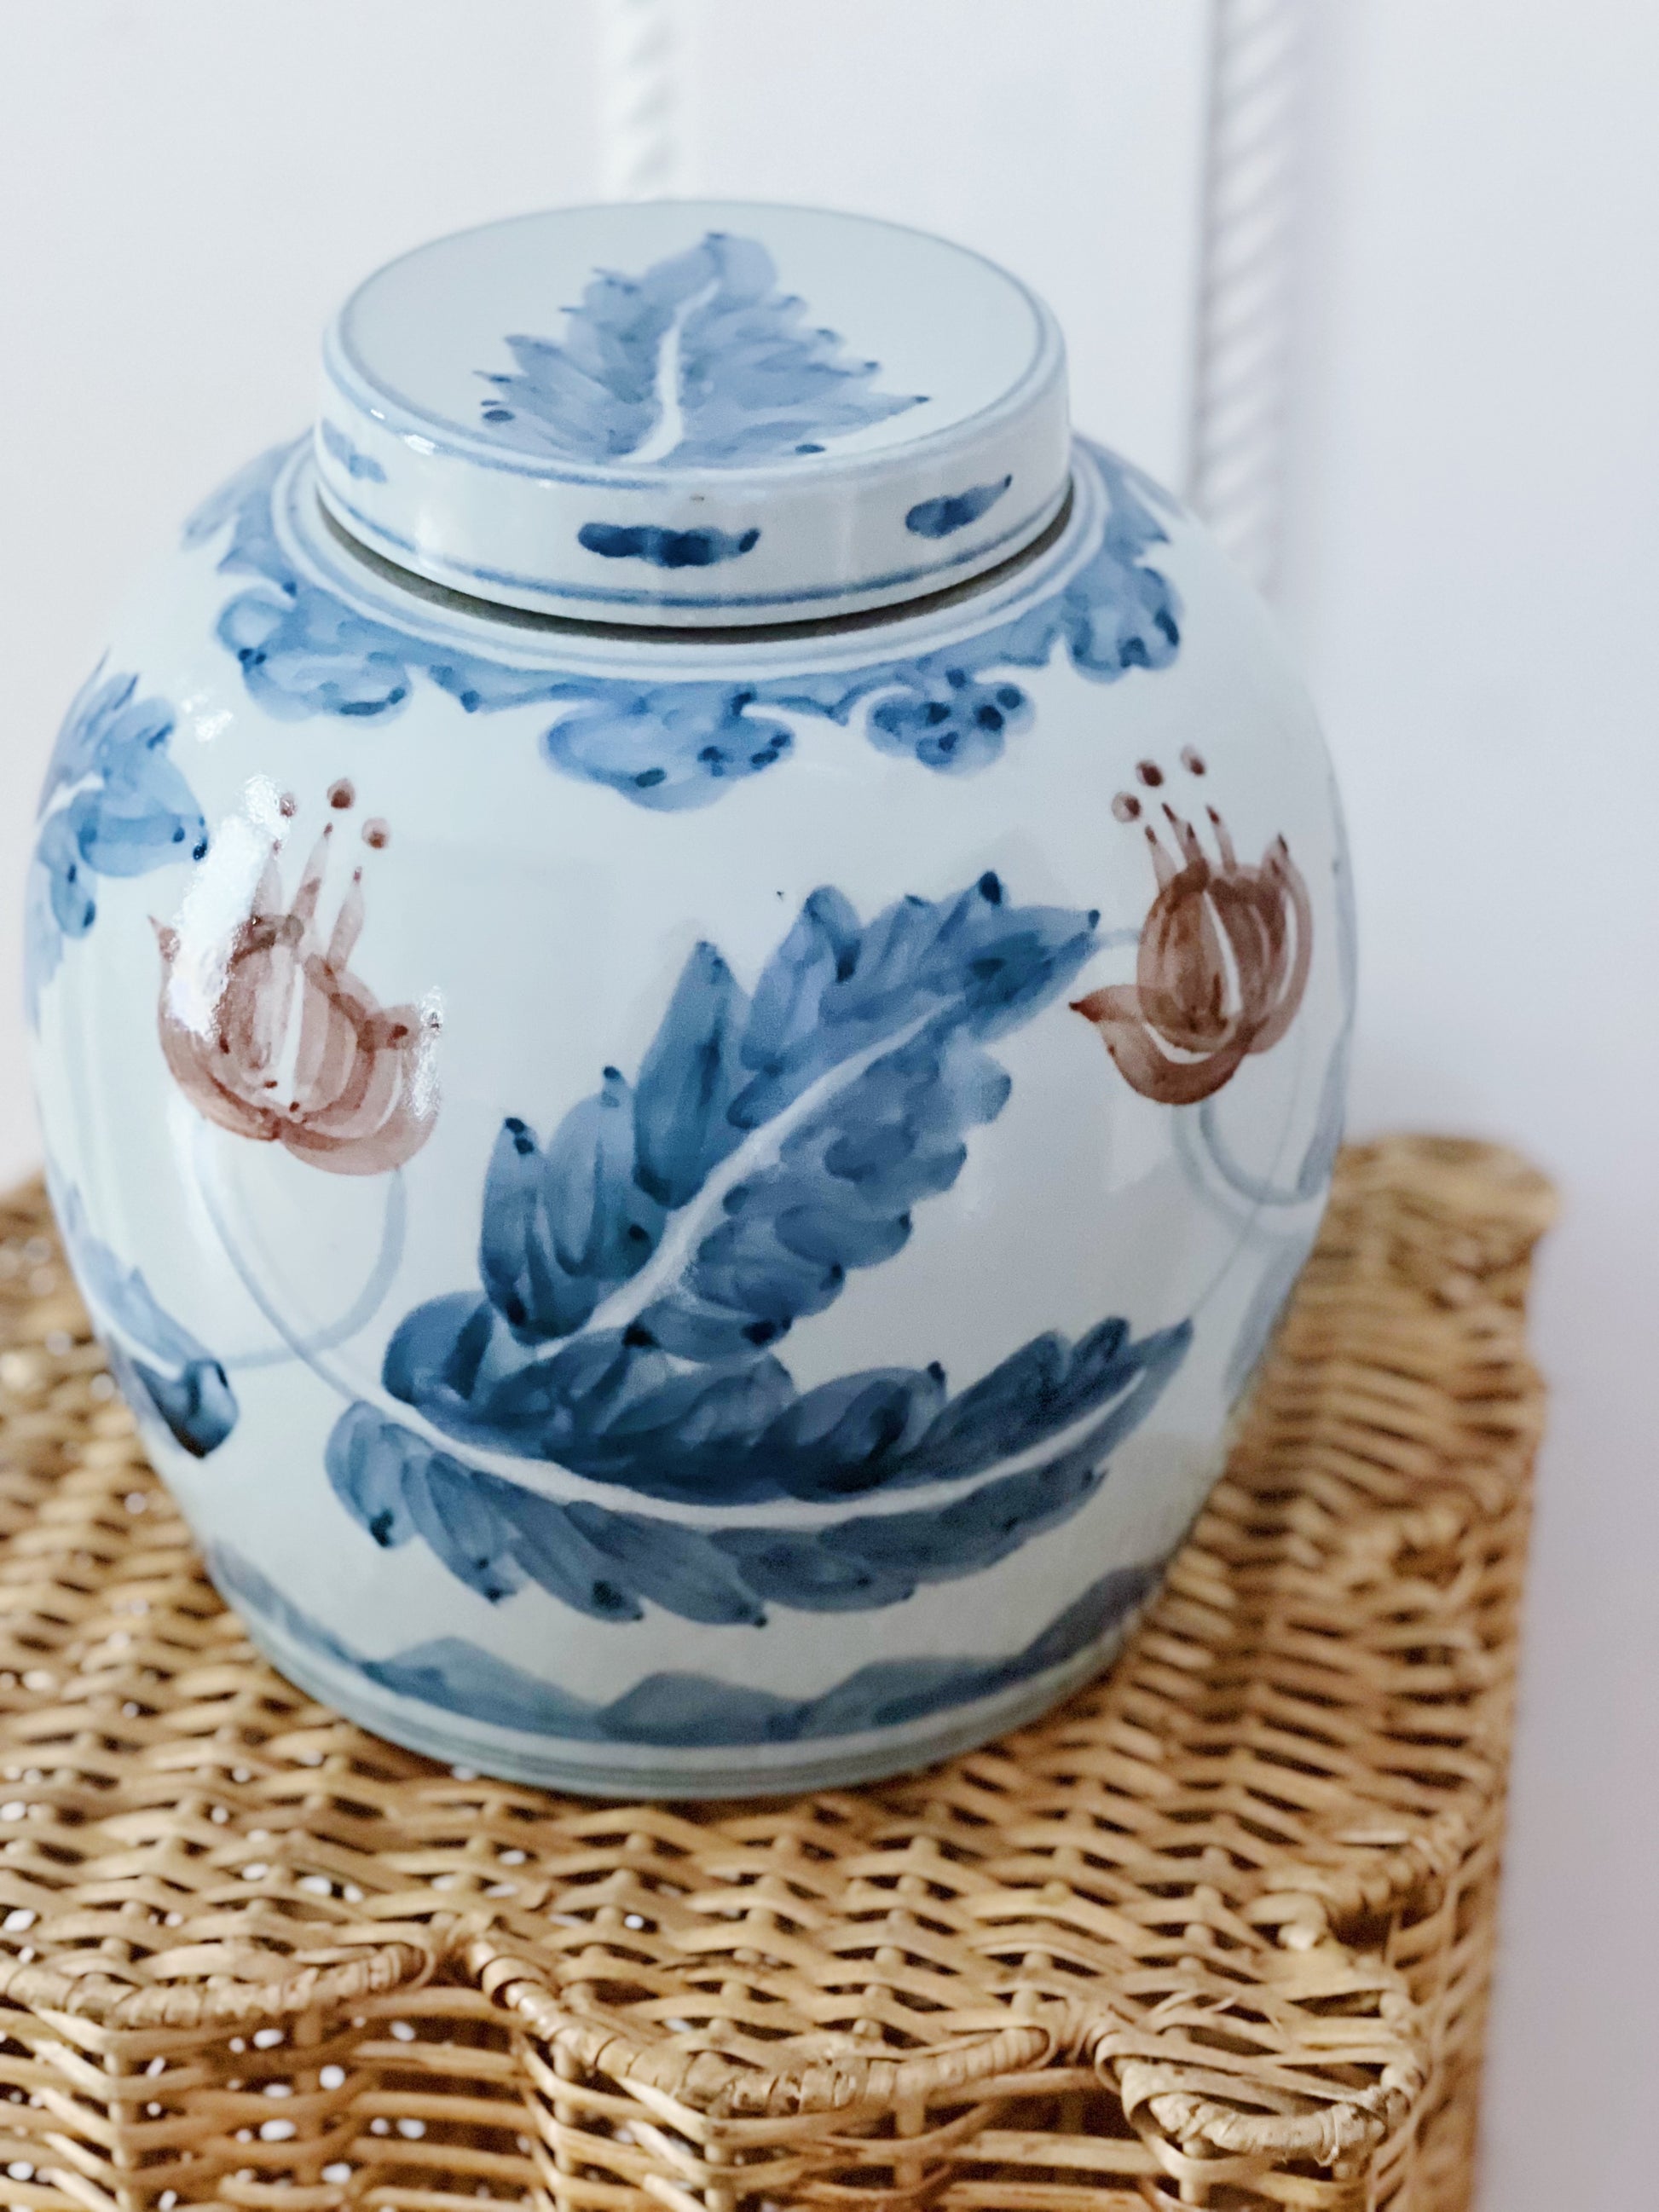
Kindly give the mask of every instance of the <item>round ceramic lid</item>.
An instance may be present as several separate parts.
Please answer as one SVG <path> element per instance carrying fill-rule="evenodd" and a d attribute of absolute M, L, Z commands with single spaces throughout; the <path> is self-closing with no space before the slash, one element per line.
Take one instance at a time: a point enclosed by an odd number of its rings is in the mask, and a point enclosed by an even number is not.
<path fill-rule="evenodd" d="M 449 587 L 506 605 L 596 621 L 724 625 L 836 616 L 912 598 L 993 568 L 1040 535 L 1064 503 L 1069 463 L 1064 347 L 1052 313 L 1011 275 L 961 246 L 898 226 L 814 210 L 728 203 L 663 202 L 555 210 L 495 223 L 423 246 L 374 274 L 349 299 L 326 335 L 316 460 L 322 500 L 343 527 L 381 556 Z"/>

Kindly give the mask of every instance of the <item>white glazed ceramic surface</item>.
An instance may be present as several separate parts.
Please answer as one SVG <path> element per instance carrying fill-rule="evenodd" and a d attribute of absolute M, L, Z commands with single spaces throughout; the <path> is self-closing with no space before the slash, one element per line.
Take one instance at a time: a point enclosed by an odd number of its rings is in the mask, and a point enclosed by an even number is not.
<path fill-rule="evenodd" d="M 1317 729 L 1258 605 L 1173 502 L 1098 448 L 1075 449 L 1071 506 L 1035 553 L 963 592 L 848 626 L 677 639 L 586 630 L 416 590 L 347 549 L 321 513 L 307 445 L 269 455 L 205 506 L 119 620 L 53 757 L 29 883 L 29 988 L 53 1190 L 79 1279 L 128 1395 L 225 1591 L 284 1670 L 380 1731 L 471 1767 L 597 1791 L 714 1794 L 885 1772 L 981 1738 L 1045 1704 L 1109 1653 L 1213 1478 L 1227 1421 L 1315 1231 L 1339 1133 L 1353 985 L 1352 923 L 1340 821 Z"/>
<path fill-rule="evenodd" d="M 560 210 L 490 225 L 420 247 L 371 276 L 346 303 L 326 336 L 316 459 L 325 503 L 372 549 L 434 580 L 525 609 L 616 621 L 732 624 L 850 613 L 977 574 L 1040 536 L 1064 498 L 1069 448 L 1064 347 L 1052 313 L 1008 273 L 962 248 L 901 226 L 808 209 L 702 201 Z"/>

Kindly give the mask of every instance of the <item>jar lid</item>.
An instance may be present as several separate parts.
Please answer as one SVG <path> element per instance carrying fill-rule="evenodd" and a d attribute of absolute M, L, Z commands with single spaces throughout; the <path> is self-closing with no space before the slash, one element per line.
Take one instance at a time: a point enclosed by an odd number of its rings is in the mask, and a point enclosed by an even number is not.
<path fill-rule="evenodd" d="M 1064 346 L 1051 312 L 1006 271 L 952 243 L 886 222 L 803 208 L 708 202 L 663 202 L 559 210 L 495 223 L 422 246 L 372 275 L 349 299 L 327 332 L 315 458 L 322 501 L 346 531 L 384 558 L 455 590 L 516 607 L 604 622 L 724 625 L 836 616 L 910 599 L 993 568 L 1039 536 L 1064 503 L 1070 465 Z"/>

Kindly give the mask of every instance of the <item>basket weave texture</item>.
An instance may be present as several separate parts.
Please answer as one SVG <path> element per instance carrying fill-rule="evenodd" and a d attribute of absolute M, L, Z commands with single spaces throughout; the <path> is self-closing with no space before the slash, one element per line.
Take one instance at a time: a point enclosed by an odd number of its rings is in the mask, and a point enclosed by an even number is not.
<path fill-rule="evenodd" d="M 1512 1155 L 1453 1140 L 1398 1139 L 1345 1153 L 1327 1224 L 1218 1488 L 1112 1673 L 1040 1724 L 904 1782 L 742 1807 L 608 1807 L 460 1776 L 378 1741 L 294 1690 L 256 1656 L 211 1587 L 109 1383 L 36 1187 L 0 1202 L 0 2202 L 27 2207 L 395 2206 L 430 2212 L 530 2198 L 566 2212 L 762 2212 L 762 2207 L 935 2205 L 954 2212 L 1097 2212 L 1153 2204 L 1445 2212 L 1466 2203 L 1495 1899 L 1530 1468 L 1541 1396 L 1522 1344 L 1528 1255 L 1551 1212 L 1547 1186 Z"/>

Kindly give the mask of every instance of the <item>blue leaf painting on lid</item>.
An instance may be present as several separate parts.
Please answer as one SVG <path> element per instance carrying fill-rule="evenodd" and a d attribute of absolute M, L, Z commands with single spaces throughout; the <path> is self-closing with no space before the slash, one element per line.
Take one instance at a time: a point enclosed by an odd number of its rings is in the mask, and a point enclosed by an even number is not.
<path fill-rule="evenodd" d="M 1007 1657 L 912 1657 L 869 1662 L 817 1696 L 797 1698 L 689 1671 L 654 1674 L 607 1704 L 584 1699 L 458 1637 L 438 1638 L 383 1658 L 368 1657 L 284 1597 L 250 1561 L 223 1543 L 210 1549 L 207 1564 L 217 1586 L 239 1609 L 297 1651 L 353 1673 L 368 1685 L 491 1727 L 568 1741 L 701 1748 L 822 1741 L 895 1728 L 971 1704 L 1039 1677 L 1104 1644 L 1152 1590 L 1158 1570 L 1142 1565 L 1112 1570 L 1092 1583 L 1022 1650 Z"/>
<path fill-rule="evenodd" d="M 403 712 L 422 676 L 474 715 L 547 705 L 557 711 L 539 738 L 545 759 L 562 774 L 606 786 L 630 802 L 658 811 L 702 806 L 790 757 L 795 744 L 789 716 L 821 717 L 858 730 L 879 750 L 949 775 L 975 773 L 991 766 L 1034 718 L 1030 697 L 1012 672 L 1045 667 L 1059 648 L 1088 680 L 1104 684 L 1171 665 L 1181 647 L 1181 604 L 1173 585 L 1147 556 L 1168 538 L 1146 481 L 1102 448 L 1085 446 L 1083 464 L 1097 477 L 1103 511 L 1097 538 L 1065 581 L 991 626 L 938 648 L 823 672 L 754 681 L 697 678 L 661 681 L 517 665 L 418 631 L 415 601 L 404 623 L 367 613 L 329 587 L 301 577 L 277 538 L 271 503 L 289 451 L 266 454 L 207 502 L 186 527 L 185 544 L 198 546 L 228 532 L 219 569 L 258 580 L 223 606 L 216 630 L 261 711 L 287 721 L 325 715 L 381 722 Z"/>
<path fill-rule="evenodd" d="M 97 919 L 97 879 L 138 877 L 176 861 L 200 860 L 208 848 L 205 819 L 185 778 L 166 750 L 176 722 L 173 709 L 160 698 L 138 698 L 136 675 L 104 675 L 100 667 L 70 705 L 50 761 L 40 803 L 35 845 L 26 888 L 26 994 L 31 1021 L 38 1021 L 40 994 L 61 963 L 65 942 L 86 936 Z"/>
<path fill-rule="evenodd" d="M 657 1500 L 733 1507 L 789 1498 L 830 1505 L 951 1482 L 975 1486 L 915 1510 L 860 1514 L 816 1529 L 740 1523 L 708 1529 L 546 1494 L 436 1446 L 421 1430 L 359 1401 L 337 1422 L 325 1459 L 336 1495 L 382 1547 L 421 1540 L 461 1580 L 493 1602 L 533 1584 L 597 1620 L 636 1620 L 647 1602 L 699 1622 L 761 1622 L 769 1604 L 833 1612 L 895 1605 L 926 1585 L 980 1571 L 1077 1512 L 1104 1480 L 1110 1455 L 1150 1413 L 1186 1355 L 1188 1322 L 1138 1336 L 1111 1316 L 1074 1342 L 1046 1330 L 957 1393 L 940 1364 L 858 1370 L 802 1389 L 779 1354 L 785 1340 L 842 1297 L 850 1278 L 902 1250 L 925 1205 L 957 1181 L 972 1132 L 1003 1110 L 1011 1079 L 988 1048 L 1054 1000 L 1097 945 L 1096 915 L 1014 904 L 992 874 L 949 898 L 901 900 L 866 922 L 835 889 L 815 891 L 748 989 L 712 944 L 692 949 L 632 1081 L 613 1066 L 544 1141 L 518 1117 L 503 1125 L 485 1174 L 477 1289 L 437 1297 L 408 1313 L 388 1342 L 381 1378 L 388 1395 L 460 1448 L 547 1464 Z"/>
<path fill-rule="evenodd" d="M 159 1304 L 138 1269 L 127 1269 L 107 1245 L 92 1233 L 77 1188 L 52 1172 L 49 1177 L 53 1205 L 70 1265 L 123 1393 L 137 1412 L 153 1410 L 180 1446 L 198 1460 L 210 1455 L 231 1435 L 239 1417 L 238 1405 L 223 1366 L 206 1347 Z"/>
<path fill-rule="evenodd" d="M 711 231 L 696 246 L 660 260 L 638 276 L 598 271 L 566 317 L 562 339 L 514 335 L 506 339 L 515 372 L 481 372 L 492 389 L 482 409 L 484 428 L 514 447 L 572 461 L 717 466 L 822 450 L 823 441 L 866 428 L 921 404 L 921 395 L 890 394 L 873 388 L 880 364 L 848 356 L 837 332 L 810 325 L 805 301 L 779 290 L 772 258 L 756 240 Z"/>

